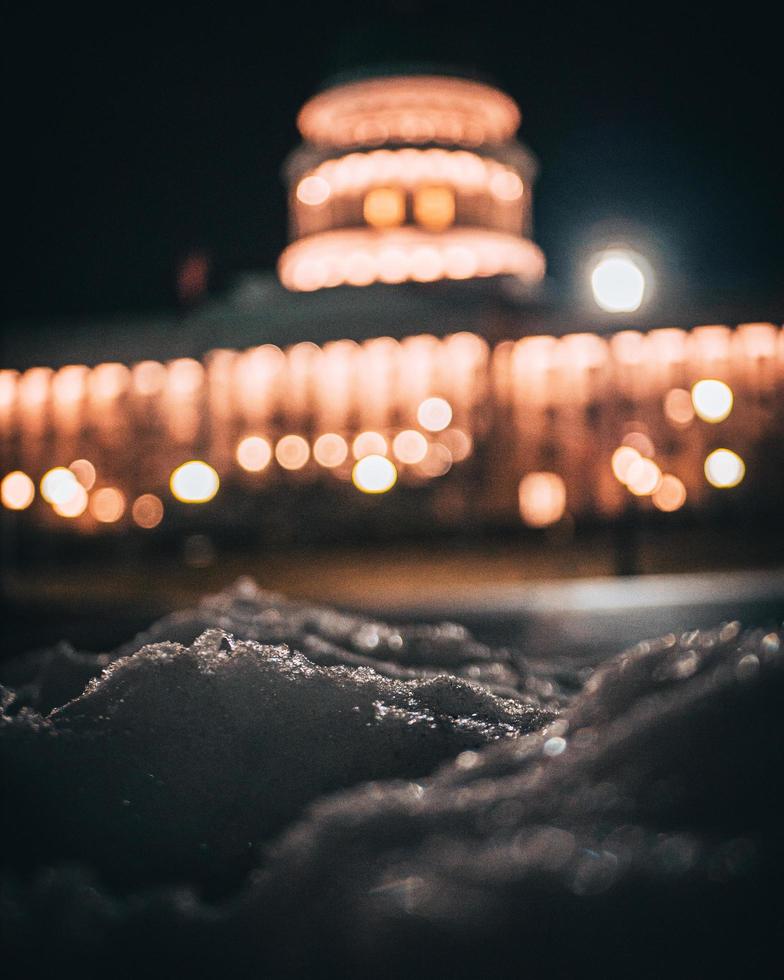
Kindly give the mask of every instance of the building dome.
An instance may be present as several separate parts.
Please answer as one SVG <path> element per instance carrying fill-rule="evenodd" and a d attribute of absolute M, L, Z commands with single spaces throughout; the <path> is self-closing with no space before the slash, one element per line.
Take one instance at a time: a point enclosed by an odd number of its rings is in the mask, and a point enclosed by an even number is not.
<path fill-rule="evenodd" d="M 545 267 L 543 254 L 531 239 L 532 186 L 537 171 L 533 156 L 515 138 L 521 115 L 513 99 L 489 83 L 448 75 L 402 73 L 338 83 L 315 95 L 299 111 L 298 126 L 305 142 L 290 156 L 285 170 L 289 188 L 290 244 L 279 258 L 278 273 L 285 288 L 302 293 L 341 285 L 366 286 L 375 283 L 427 282 L 513 276 L 529 285 L 542 281 Z"/>

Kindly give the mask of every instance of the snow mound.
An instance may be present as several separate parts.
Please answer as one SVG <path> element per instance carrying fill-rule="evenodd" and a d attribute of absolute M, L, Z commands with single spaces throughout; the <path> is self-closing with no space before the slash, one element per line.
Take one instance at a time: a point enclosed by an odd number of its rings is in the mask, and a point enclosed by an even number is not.
<path fill-rule="evenodd" d="M 75 964 L 83 975 L 364 977 L 550 974 L 554 976 L 736 976 L 775 942 L 781 916 L 784 858 L 777 801 L 784 790 L 784 642 L 775 629 L 742 629 L 738 623 L 639 643 L 593 670 L 571 695 L 572 669 L 565 660 L 533 674 L 520 657 L 486 648 L 455 626 L 400 628 L 281 600 L 244 583 L 190 611 L 167 619 L 103 664 L 83 692 L 44 714 L 42 662 L 13 668 L 24 683 L 5 695 L 0 742 L 8 797 L 3 826 L 3 915 L 12 926 L 8 956 L 52 970 Z M 478 666 L 496 680 L 483 685 L 465 672 Z M 86 663 L 70 653 L 74 673 L 85 674 Z"/>

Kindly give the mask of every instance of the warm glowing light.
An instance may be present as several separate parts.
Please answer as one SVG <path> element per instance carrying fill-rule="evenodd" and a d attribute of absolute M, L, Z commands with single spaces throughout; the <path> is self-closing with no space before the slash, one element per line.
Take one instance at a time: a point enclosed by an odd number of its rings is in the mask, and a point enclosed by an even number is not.
<path fill-rule="evenodd" d="M 118 489 L 114 487 L 105 487 L 98 490 L 90 496 L 89 508 L 92 515 L 96 520 L 102 523 L 113 523 L 119 520 L 125 512 L 126 502 L 124 494 Z"/>
<path fill-rule="evenodd" d="M 648 435 L 643 432 L 633 430 L 625 435 L 622 442 L 623 446 L 628 446 L 636 450 L 641 456 L 652 457 L 655 451 L 654 444 Z"/>
<path fill-rule="evenodd" d="M 722 421 L 728 417 L 732 410 L 733 404 L 733 394 L 731 388 L 724 382 L 714 379 L 706 379 L 698 381 L 691 389 L 691 399 L 696 413 L 704 422 L 717 423 Z"/>
<path fill-rule="evenodd" d="M 352 451 L 354 458 L 358 460 L 365 456 L 372 455 L 385 455 L 387 451 L 387 440 L 380 433 L 373 431 L 366 431 L 361 433 L 353 440 L 352 447 Z"/>
<path fill-rule="evenodd" d="M 15 370 L 3 369 L 0 372 L 0 410 L 5 411 L 9 410 L 13 405 L 16 396 L 18 380 L 18 374 Z"/>
<path fill-rule="evenodd" d="M 395 456 L 401 463 L 414 464 L 421 462 L 427 453 L 428 441 L 421 433 L 415 430 L 403 430 L 395 437 L 393 443 L 393 451 Z"/>
<path fill-rule="evenodd" d="M 90 395 L 96 401 L 110 400 L 119 397 L 126 388 L 131 377 L 129 369 L 123 364 L 114 362 L 100 363 L 90 372 L 88 379 L 88 387 Z"/>
<path fill-rule="evenodd" d="M 297 188 L 296 195 L 299 201 L 304 204 L 310 206 L 317 206 L 323 204 L 329 198 L 331 191 L 330 185 L 323 177 L 315 175 L 307 176 L 301 180 Z"/>
<path fill-rule="evenodd" d="M 566 505 L 566 488 L 563 479 L 557 474 L 550 472 L 532 472 L 523 477 L 520 482 L 518 491 L 520 514 L 525 523 L 533 527 L 545 527 L 557 522 L 563 516 Z"/>
<path fill-rule="evenodd" d="M 298 470 L 304 467 L 310 456 L 310 451 L 307 441 L 298 435 L 286 435 L 279 440 L 275 448 L 275 456 L 280 466 L 288 470 Z"/>
<path fill-rule="evenodd" d="M 355 486 L 363 492 L 371 494 L 384 493 L 391 489 L 397 481 L 397 470 L 393 463 L 383 455 L 372 454 L 363 457 L 355 463 L 352 473 L 352 479 Z"/>
<path fill-rule="evenodd" d="M 646 280 L 638 258 L 628 251 L 621 249 L 613 249 L 605 252 L 598 258 L 592 270 L 590 279 L 595 301 L 604 310 L 610 312 L 629 312 L 637 310 L 642 303 L 646 288 Z"/>
<path fill-rule="evenodd" d="M 439 142 L 449 144 L 476 145 L 484 141 L 498 143 L 508 140 L 519 126 L 520 114 L 515 102 L 502 92 L 486 84 L 461 78 L 426 75 L 411 75 L 364 80 L 332 87 L 311 98 L 300 111 L 297 122 L 301 133 L 307 140 L 320 144 L 344 146 L 378 144 L 388 142 Z"/>
<path fill-rule="evenodd" d="M 371 190 L 366 194 L 363 204 L 363 214 L 366 222 L 374 227 L 381 228 L 397 227 L 405 221 L 405 195 L 401 189 L 388 187 L 379 187 Z"/>
<path fill-rule="evenodd" d="M 717 488 L 731 488 L 736 486 L 744 479 L 746 468 L 743 460 L 737 453 L 725 448 L 719 448 L 710 453 L 705 461 L 704 470 L 706 478 L 710 484 Z"/>
<path fill-rule="evenodd" d="M 268 441 L 261 436 L 247 436 L 240 441 L 236 449 L 236 458 L 240 466 L 248 472 L 259 472 L 268 466 L 272 458 L 272 450 Z"/>
<path fill-rule="evenodd" d="M 53 510 L 60 516 L 67 518 L 75 518 L 81 516 L 87 508 L 88 502 L 88 498 L 87 491 L 80 484 L 75 482 L 75 490 L 68 498 L 58 502 L 52 502 Z"/>
<path fill-rule="evenodd" d="M 628 483 L 628 473 L 631 466 L 641 458 L 640 454 L 637 449 L 624 445 L 616 449 L 612 456 L 611 464 L 613 473 L 618 481 L 624 484 Z"/>
<path fill-rule="evenodd" d="M 283 252 L 278 262 L 278 273 L 284 286 L 295 291 L 312 291 L 346 284 L 361 285 L 376 281 L 395 282 L 422 279 L 422 248 L 437 252 L 437 264 L 430 252 L 425 263 L 427 277 L 459 279 L 512 274 L 527 283 L 537 283 L 544 277 L 545 265 L 543 253 L 531 240 L 506 232 L 476 227 L 453 227 L 440 231 L 405 225 L 397 228 L 388 228 L 382 237 L 372 228 L 342 228 L 310 234 L 291 243 Z"/>
<path fill-rule="evenodd" d="M 9 473 L 5 476 L 0 484 L 0 498 L 5 507 L 12 510 L 23 510 L 30 506 L 35 496 L 35 485 L 28 475 L 18 470 Z"/>
<path fill-rule="evenodd" d="M 420 282 L 432 282 L 442 278 L 445 272 L 441 251 L 433 246 L 422 246 L 415 249 L 411 255 L 411 278 Z"/>
<path fill-rule="evenodd" d="M 508 170 L 503 170 L 495 172 L 490 180 L 489 186 L 492 194 L 498 199 L 505 202 L 512 202 L 517 200 L 522 196 L 524 189 L 524 184 L 520 177 L 512 171 Z"/>
<path fill-rule="evenodd" d="M 460 462 L 468 458 L 472 451 L 473 447 L 473 441 L 470 435 L 460 429 L 452 428 L 442 432 L 439 438 L 449 451 L 454 462 Z"/>
<path fill-rule="evenodd" d="M 623 446 L 632 446 L 632 449 L 636 449 L 640 456 L 653 456 L 655 451 L 652 438 L 643 432 L 635 430 L 630 431 L 623 438 Z"/>
<path fill-rule="evenodd" d="M 157 361 L 148 360 L 137 363 L 133 368 L 131 374 L 133 390 L 141 396 L 151 396 L 160 392 L 165 385 L 167 374 L 165 366 Z"/>
<path fill-rule="evenodd" d="M 163 518 L 164 508 L 163 504 L 159 497 L 153 494 L 143 494 L 136 499 L 132 506 L 132 517 L 139 527 L 146 529 L 151 529 L 157 526 Z"/>
<path fill-rule="evenodd" d="M 453 460 L 449 449 L 444 445 L 440 443 L 431 443 L 424 458 L 418 465 L 417 469 L 423 475 L 429 478 L 436 478 L 444 476 L 451 468 Z"/>
<path fill-rule="evenodd" d="M 46 472 L 40 481 L 40 489 L 42 497 L 49 503 L 53 505 L 63 504 L 76 494 L 81 486 L 72 470 L 61 467 L 56 467 Z"/>
<path fill-rule="evenodd" d="M 693 421 L 695 413 L 690 392 L 679 387 L 668 391 L 664 400 L 664 412 L 669 421 L 678 426 L 685 426 Z"/>
<path fill-rule="evenodd" d="M 58 370 L 52 381 L 52 392 L 54 400 L 62 405 L 72 405 L 80 400 L 83 396 L 88 375 L 88 368 L 83 365 L 68 365 Z"/>
<path fill-rule="evenodd" d="M 169 362 L 167 386 L 171 394 L 180 396 L 191 395 L 197 391 L 203 383 L 204 371 L 202 364 L 193 358 L 180 358 Z"/>
<path fill-rule="evenodd" d="M 316 439 L 313 449 L 314 458 L 318 464 L 327 468 L 334 468 L 341 465 L 346 459 L 348 455 L 348 445 L 343 437 L 334 433 L 324 433 Z"/>
<path fill-rule="evenodd" d="M 452 151 L 439 148 L 418 149 L 406 147 L 393 150 L 386 149 L 360 153 L 355 152 L 339 158 L 329 157 L 313 171 L 313 175 L 324 179 L 334 194 L 356 196 L 378 187 L 394 187 L 412 191 L 423 186 L 441 186 L 444 181 L 452 188 L 464 193 L 475 194 L 487 191 L 499 200 L 510 202 L 519 200 L 524 190 L 523 182 L 516 173 L 493 159 L 463 150 Z"/>
<path fill-rule="evenodd" d="M 657 508 L 664 512 L 673 512 L 683 506 L 687 498 L 686 488 L 679 478 L 671 474 L 664 474 L 659 486 L 652 495 L 652 501 Z"/>
<path fill-rule="evenodd" d="M 659 467 L 652 460 L 641 457 L 630 464 L 626 474 L 626 484 L 630 492 L 637 496 L 650 496 L 660 487 L 663 478 Z"/>
<path fill-rule="evenodd" d="M 418 188 L 414 196 L 414 217 L 418 224 L 430 231 L 440 232 L 453 224 L 455 216 L 455 200 L 453 191 L 449 187 L 439 186 Z"/>
<path fill-rule="evenodd" d="M 419 406 L 417 412 L 417 419 L 421 427 L 432 432 L 438 432 L 447 428 L 452 420 L 452 409 L 448 401 L 439 397 L 431 397 L 424 400 Z"/>
<path fill-rule="evenodd" d="M 220 484 L 220 479 L 215 469 L 205 462 L 198 460 L 192 460 L 178 466 L 172 473 L 170 479 L 170 488 L 174 497 L 183 503 L 204 503 L 214 498 L 218 491 Z"/>
<path fill-rule="evenodd" d="M 95 483 L 96 479 L 96 470 L 92 463 L 86 459 L 76 459 L 68 467 L 76 477 L 80 484 L 87 490 L 91 490 Z"/>

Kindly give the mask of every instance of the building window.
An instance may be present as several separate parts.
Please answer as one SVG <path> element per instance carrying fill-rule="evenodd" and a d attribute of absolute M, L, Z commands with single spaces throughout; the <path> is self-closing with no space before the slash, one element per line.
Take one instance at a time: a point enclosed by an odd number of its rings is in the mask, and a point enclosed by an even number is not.
<path fill-rule="evenodd" d="M 400 188 L 378 187 L 368 192 L 364 198 L 363 211 L 365 221 L 372 226 L 378 228 L 389 228 L 401 225 L 405 219 L 405 194 Z"/>
<path fill-rule="evenodd" d="M 418 189 L 414 196 L 414 215 L 418 224 L 431 231 L 441 231 L 452 225 L 455 217 L 455 200 L 453 191 L 449 187 L 439 186 L 431 186 Z"/>

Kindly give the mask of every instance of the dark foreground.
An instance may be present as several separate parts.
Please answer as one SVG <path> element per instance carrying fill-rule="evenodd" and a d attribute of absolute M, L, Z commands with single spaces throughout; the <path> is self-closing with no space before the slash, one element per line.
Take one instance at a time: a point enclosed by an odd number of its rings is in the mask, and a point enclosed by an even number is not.
<path fill-rule="evenodd" d="M 780 948 L 784 854 L 777 802 L 784 788 L 784 642 L 769 626 L 745 631 L 735 622 L 642 643 L 599 665 L 564 654 L 539 661 L 534 650 L 491 649 L 452 625 L 399 628 L 282 600 L 243 582 L 192 611 L 167 618 L 111 656 L 80 655 L 66 646 L 6 663 L 0 741 L 4 779 L 2 839 L 3 962 L 13 975 L 299 977 L 621 976 L 625 977 L 778 975 L 772 955 Z"/>

